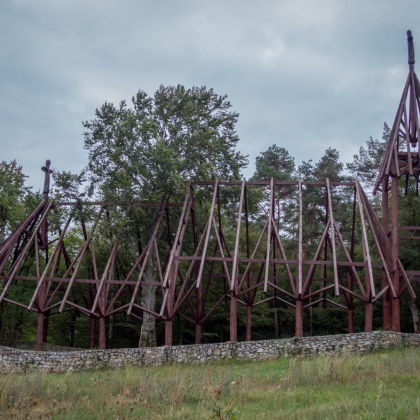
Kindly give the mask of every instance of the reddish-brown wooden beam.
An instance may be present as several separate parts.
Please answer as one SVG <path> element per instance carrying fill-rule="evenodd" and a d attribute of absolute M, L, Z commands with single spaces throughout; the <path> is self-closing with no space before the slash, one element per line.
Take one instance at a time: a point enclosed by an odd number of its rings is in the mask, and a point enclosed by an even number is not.
<path fill-rule="evenodd" d="M 107 263 L 102 275 L 100 283 L 98 287 L 94 301 L 91 309 L 91 313 L 94 313 L 99 302 L 101 291 L 107 278 L 108 275 L 109 277 L 110 267 L 114 265 L 112 264 L 114 263 L 118 247 L 119 241 L 118 239 L 114 244 L 109 258 L 108 259 Z"/>
<path fill-rule="evenodd" d="M 298 184 L 299 210 L 298 233 L 298 260 L 296 282 L 296 292 L 295 294 L 296 298 L 300 298 L 303 294 L 303 254 L 302 249 L 303 243 L 303 221 L 302 206 L 303 208 L 302 199 L 302 183 L 299 177 Z"/>
<path fill-rule="evenodd" d="M 43 209 L 45 205 L 45 201 L 42 201 L 24 220 L 18 227 L 3 243 L 0 247 L 0 257 L 3 255 L 8 254 L 7 258 L 0 265 L 0 274 L 1 274 L 10 255 L 13 250 L 14 246 L 24 231 L 27 232 L 26 227 L 32 222 L 37 220 Z M 32 235 L 28 231 L 29 237 Z"/>
<path fill-rule="evenodd" d="M 369 278 L 370 292 L 373 299 L 376 293 L 375 291 L 375 287 L 373 279 L 373 272 L 372 268 L 373 268 L 371 257 L 369 249 L 369 245 L 367 236 L 365 220 L 364 215 L 364 211 L 362 203 L 363 200 L 361 192 L 361 187 L 359 183 L 356 178 L 355 182 L 356 184 L 356 188 L 358 196 L 358 202 L 360 218 L 361 222 L 362 238 L 363 251 L 364 255 L 364 260 L 367 265 L 365 269 L 366 271 L 366 277 Z M 367 289 L 366 293 L 368 298 L 369 291 Z"/>
<path fill-rule="evenodd" d="M 335 232 L 335 227 L 336 229 L 335 221 L 333 216 L 332 199 L 330 188 L 329 180 L 327 177 L 326 182 L 326 186 L 328 198 L 329 214 L 330 223 L 331 229 L 331 251 L 333 259 L 333 265 L 335 293 L 335 297 L 339 297 L 339 283 L 338 274 L 337 257 L 336 253 Z"/>
<path fill-rule="evenodd" d="M 132 306 L 137 308 L 154 316 L 157 318 L 161 318 L 159 314 L 153 311 L 143 307 L 135 303 L 133 303 Z M 127 315 L 129 315 L 128 312 Z"/>
<path fill-rule="evenodd" d="M 399 236 L 398 238 L 400 239 L 413 240 L 420 240 L 420 236 Z"/>
<path fill-rule="evenodd" d="M 365 297 L 359 296 L 358 294 L 342 285 L 340 285 L 340 289 L 341 289 L 347 293 L 363 301 L 363 302 L 367 302 L 367 298 Z"/>
<path fill-rule="evenodd" d="M 251 267 L 251 261 L 254 259 L 262 241 L 266 228 L 267 230 L 268 222 L 268 218 L 263 228 L 256 245 L 250 258 L 244 273 L 239 283 L 239 290 L 241 289 L 245 279 L 246 278 Z M 241 259 L 240 262 L 242 262 Z"/>
<path fill-rule="evenodd" d="M 335 221 L 334 220 L 334 225 L 337 232 L 337 235 L 347 258 L 349 262 L 352 262 L 352 258 L 348 252 L 343 239 L 340 233 Z M 355 268 L 352 264 L 351 269 L 351 270 L 356 279 L 356 281 L 361 292 L 363 296 L 366 296 L 366 293 L 361 282 L 361 280 Z"/>
<path fill-rule="evenodd" d="M 123 311 L 127 308 L 128 308 L 129 304 L 128 302 L 127 304 L 123 304 L 125 305 L 119 307 L 119 308 L 113 310 L 105 313 L 105 315 L 106 317 L 117 313 Z"/>
<path fill-rule="evenodd" d="M 27 309 L 28 309 L 26 305 L 6 298 L 4 298 L 3 301 L 6 302 L 10 303 L 17 306 Z M 37 313 L 40 311 L 33 309 L 35 308 L 31 308 L 30 310 Z"/>
<path fill-rule="evenodd" d="M 4 298 L 13 280 L 16 275 L 18 270 L 30 248 L 34 240 L 37 236 L 38 232 L 40 228 L 43 224 L 44 220 L 46 220 L 48 213 L 53 203 L 53 200 L 47 207 L 40 220 L 37 226 L 36 226 L 32 235 L 21 254 L 19 256 L 15 264 L 14 265 L 13 269 L 9 270 L 8 276 L 8 280 L 4 286 L 0 296 L 0 303 Z"/>
<path fill-rule="evenodd" d="M 389 140 L 386 147 L 383 160 L 382 161 L 374 187 L 373 194 L 375 196 L 377 189 L 382 181 L 382 179 L 385 175 L 389 175 L 389 170 L 391 161 L 390 157 L 395 141 L 395 137 L 399 138 L 398 137 L 398 128 L 400 124 L 401 119 L 402 107 L 403 103 L 405 103 L 408 90 L 409 84 L 410 75 L 408 75 L 398 109 L 391 131 Z"/>
<path fill-rule="evenodd" d="M 319 242 L 318 247 L 313 260 L 314 263 L 317 261 L 320 255 L 321 251 L 328 233 L 328 231 L 330 224 L 330 220 L 327 220 L 325 228 L 323 234 L 320 241 Z M 303 286 L 303 294 L 305 294 L 309 288 L 316 268 L 315 264 L 312 264 L 309 270 Z"/>
<path fill-rule="evenodd" d="M 287 259 L 286 256 L 284 249 L 282 245 L 281 240 L 279 234 L 275 225 L 274 217 L 273 216 L 272 221 L 274 227 L 273 232 L 274 230 L 274 236 L 279 248 L 281 256 L 283 259 Z M 293 277 L 291 273 L 290 268 L 288 264 L 284 264 L 292 290 L 293 295 L 294 294 L 296 293 L 294 281 Z M 268 276 L 269 278 L 272 276 Z"/>
<path fill-rule="evenodd" d="M 337 266 L 344 266 L 365 267 L 368 263 L 359 262 L 355 262 L 337 261 Z M 335 263 L 332 261 L 324 261 L 302 260 L 303 265 L 332 265 Z M 241 263 L 265 263 L 267 260 L 260 258 L 240 258 L 237 260 Z M 269 263 L 284 264 L 297 264 L 299 260 L 269 259 Z M 232 262 L 232 258 L 228 257 L 211 257 L 209 256 L 204 259 L 207 261 Z M 200 256 L 181 256 L 176 260 L 200 261 L 202 257 Z M 372 263 L 372 267 L 380 270 L 384 269 L 382 265 Z"/>
<path fill-rule="evenodd" d="M 122 285 L 121 286 L 113 300 L 111 302 L 108 308 L 108 311 L 111 311 L 118 298 L 123 291 L 126 284 L 127 285 L 132 284 L 136 284 L 138 280 L 136 281 L 130 281 L 127 279 L 131 278 L 139 264 L 146 254 L 147 251 L 151 245 L 150 241 L 141 253 L 135 264 L 133 266 L 126 278 L 123 282 L 118 283 Z M 107 282 L 109 281 L 108 279 Z"/>
<path fill-rule="evenodd" d="M 137 284 L 137 281 L 126 281 L 118 280 L 110 279 L 112 280 L 107 279 L 104 283 L 106 284 L 127 285 L 133 285 Z M 91 284 L 96 285 L 100 283 L 100 280 L 86 279 L 80 279 L 76 278 L 74 282 L 84 284 Z M 64 278 L 48 277 L 47 276 L 46 281 L 51 282 L 60 282 L 67 283 L 71 280 L 69 278 L 63 279 Z M 15 278 L 16 280 L 31 281 L 39 281 L 39 277 L 16 276 Z M 160 286 L 163 284 L 160 282 L 142 282 L 142 285 L 153 285 Z M 6 276 L 0 276 L 0 280 L 8 278 Z M 117 291 L 112 292 L 117 294 Z"/>
<path fill-rule="evenodd" d="M 194 325 L 196 325 L 196 322 L 180 312 L 179 314 L 178 312 L 179 316 L 180 316 L 188 321 Z"/>
<path fill-rule="evenodd" d="M 376 231 L 379 223 L 375 223 L 370 212 L 366 210 L 366 215 L 371 229 L 370 229 L 381 261 L 383 265 L 383 269 L 390 288 L 391 295 L 395 298 L 396 294 L 392 282 L 388 265 L 387 259 L 386 259 L 382 250 L 380 241 Z M 362 196 L 359 198 L 363 201 L 364 207 L 367 207 L 366 200 L 368 199 L 362 190 Z"/>
<path fill-rule="evenodd" d="M 269 285 L 275 289 L 292 298 L 294 298 L 294 295 L 291 293 L 282 288 L 275 284 L 270 282 L 267 282 L 268 284 Z"/>
<path fill-rule="evenodd" d="M 239 296 L 243 295 L 259 287 L 264 284 L 264 280 L 263 282 L 260 282 L 246 289 L 239 292 L 238 295 Z M 256 275 L 255 277 L 257 277 Z"/>
<path fill-rule="evenodd" d="M 408 130 L 406 129 L 405 135 L 407 151 L 408 165 L 409 174 L 412 175 L 413 175 L 413 173 L 412 160 L 410 143 L 409 134 Z M 407 127 L 407 120 L 406 105 L 404 102 L 404 107 L 403 111 L 404 119 L 405 126 Z"/>
<path fill-rule="evenodd" d="M 237 222 L 236 230 L 235 245 L 233 257 L 232 272 L 231 278 L 230 289 L 235 295 L 238 293 L 238 268 L 239 248 L 240 234 L 241 228 L 242 214 L 243 204 L 245 189 L 245 178 L 242 179 L 241 189 Z"/>
<path fill-rule="evenodd" d="M 275 296 L 276 300 L 277 300 L 293 308 L 297 307 L 293 304 L 283 299 L 278 296 Z"/>
<path fill-rule="evenodd" d="M 224 296 L 222 296 L 219 300 L 206 315 L 203 319 L 202 322 L 203 323 L 219 305 L 223 300 L 225 298 L 225 294 Z"/>
<path fill-rule="evenodd" d="M 322 299 L 319 299 L 315 301 L 313 301 L 303 306 L 303 309 L 313 306 L 319 303 L 324 301 L 324 298 L 320 298 Z"/>
<path fill-rule="evenodd" d="M 347 311 L 348 309 L 347 307 L 340 304 L 329 299 L 326 299 L 327 302 L 331 303 L 331 304 Z"/>
<path fill-rule="evenodd" d="M 77 275 L 77 271 L 73 268 L 77 263 L 80 268 L 81 261 L 87 248 L 85 242 L 84 246 L 80 249 L 78 253 L 67 269 L 66 273 L 64 274 L 63 279 L 64 279 L 69 275 L 72 270 L 73 272 L 71 279 Z M 46 306 L 50 304 L 60 289 L 63 283 L 63 280 L 57 286 L 48 300 Z M 92 237 L 98 223 L 102 215 L 104 208 L 102 207 L 93 226 L 91 231 L 90 238 Z M 63 243 L 63 252 L 66 257 L 66 252 L 64 242 Z M 67 257 L 66 260 L 67 262 Z"/>
<path fill-rule="evenodd" d="M 165 275 L 163 287 L 166 288 L 167 286 L 169 271 L 177 252 L 182 245 L 180 242 L 181 231 L 184 225 L 186 225 L 190 212 L 191 206 L 192 205 L 188 206 L 188 214 L 186 215 L 186 211 L 189 200 L 189 194 L 187 193 L 184 200 L 183 207 L 181 214 L 180 220 L 177 231 L 175 237 L 174 244 L 171 251 L 166 273 Z"/>
<path fill-rule="evenodd" d="M 269 218 L 267 230 L 267 241 L 266 256 L 265 267 L 264 290 L 263 288 L 265 294 L 267 291 L 268 283 L 269 263 L 271 249 L 270 251 L 271 244 L 272 232 L 273 208 L 274 198 L 274 181 L 273 176 L 270 181 L 270 199 L 269 214 Z"/>
<path fill-rule="evenodd" d="M 100 315 L 96 313 L 93 313 L 89 312 L 89 310 L 78 305 L 72 302 L 67 300 L 66 303 L 67 304 L 74 307 L 80 311 L 82 313 L 88 317 L 94 316 L 99 317 Z"/>
<path fill-rule="evenodd" d="M 271 181 L 246 181 L 245 185 L 267 186 L 271 185 Z M 317 181 L 302 181 L 302 185 L 325 186 L 327 182 Z M 340 181 L 330 182 L 330 185 L 343 186 L 354 186 L 354 182 Z M 195 181 L 190 183 L 191 185 L 202 186 L 206 186 L 213 185 L 215 182 L 207 181 Z M 273 185 L 294 185 L 298 186 L 298 181 L 275 181 Z M 219 185 L 240 185 L 243 183 L 240 181 L 219 181 Z"/>
<path fill-rule="evenodd" d="M 135 318 L 139 320 L 139 321 L 143 321 L 143 318 L 142 317 L 137 315 L 132 312 L 130 315 L 130 316 Z"/>
<path fill-rule="evenodd" d="M 195 211 L 194 192 L 190 184 L 189 190 L 184 199 L 184 204 L 174 243 L 170 257 L 171 261 L 168 266 L 165 276 L 164 283 L 165 288 L 162 289 L 164 294 L 160 314 L 163 316 L 165 309 L 167 313 L 167 322 L 165 324 L 165 344 L 172 344 L 172 322 L 174 303 L 174 299 L 176 296 L 176 285 L 177 273 L 181 281 L 181 289 L 186 287 L 188 280 L 193 268 L 193 264 L 191 263 L 187 276 L 184 281 L 179 268 L 179 262 L 174 259 L 175 256 L 179 256 L 181 252 L 184 236 L 189 218 L 191 214 L 191 222 L 193 226 L 193 238 L 195 250 L 198 245 L 198 240 L 196 232 Z M 191 300 L 189 295 L 187 299 L 192 315 L 196 317 Z"/>
<path fill-rule="evenodd" d="M 65 235 L 73 217 L 73 214 L 71 214 L 66 223 L 60 235 L 58 243 L 42 274 L 40 278 L 34 293 L 28 306 L 29 311 L 31 309 L 42 285 L 46 280 L 48 273 L 49 268 L 50 270 L 51 265 L 55 263 L 58 259 L 59 254 L 61 250 L 62 243 L 64 240 Z M 39 272 L 37 272 L 37 276 L 39 277 Z"/>
<path fill-rule="evenodd" d="M 213 218 L 213 215 L 216 201 L 218 186 L 218 178 L 216 178 L 216 180 L 214 184 L 214 191 L 212 201 L 209 218 L 208 219 L 209 223 L 209 227 L 206 233 L 205 241 L 203 246 L 203 250 L 200 263 L 198 274 L 196 281 L 196 288 L 199 289 L 201 284 L 201 277 L 203 273 L 205 260 L 206 260 L 207 249 L 209 241 L 211 229 L 211 222 Z"/>
<path fill-rule="evenodd" d="M 183 296 L 193 269 L 194 268 L 194 264 L 192 261 L 186 275 L 184 281 L 178 294 L 178 298 L 177 299 L 174 306 L 173 314 L 177 312 L 178 309 L 185 300 L 190 294 L 195 285 L 197 280 L 194 281 L 192 286 L 184 297 Z M 195 251 L 195 258 L 199 253 L 204 240 L 207 229 L 210 229 L 210 225 L 211 221 L 208 219 L 202 235 Z M 166 307 L 166 301 L 168 294 L 166 291 L 160 313 L 162 316 Z"/>
<path fill-rule="evenodd" d="M 109 206 L 113 206 L 117 204 L 115 203 L 101 202 L 87 202 L 78 201 L 74 202 L 58 202 L 53 206 L 60 206 L 77 205 L 75 204 L 84 205 L 88 205 L 105 206 L 103 207 Z M 148 206 L 159 206 L 163 203 L 160 202 L 152 203 L 146 203 L 134 202 L 133 205 Z M 182 207 L 184 203 L 167 203 L 167 206 L 172 207 Z"/>
<path fill-rule="evenodd" d="M 147 263 L 150 256 L 150 252 L 152 247 L 152 244 L 147 249 L 144 259 L 137 281 L 130 303 L 130 305 L 127 311 L 127 315 L 130 315 L 135 301 L 136 296 L 138 292 Z M 150 237 L 149 243 L 151 244 L 153 241 L 156 237 L 166 209 L 167 202 L 166 199 L 162 206 L 158 220 L 157 220 L 155 228 L 151 238 Z"/>
<path fill-rule="evenodd" d="M 406 286 L 409 292 L 412 299 L 415 299 L 416 297 L 416 296 L 409 280 L 404 269 L 400 260 L 399 258 L 397 261 L 397 268 L 400 273 L 402 276 Z"/>
<path fill-rule="evenodd" d="M 274 296 L 271 297 L 255 303 L 253 303 L 252 307 L 255 307 L 265 303 L 267 303 L 273 300 L 274 300 Z"/>
<path fill-rule="evenodd" d="M 303 296 L 302 295 L 302 299 L 306 299 L 313 296 L 325 291 L 329 290 L 330 289 L 334 288 L 334 284 L 332 284 L 327 286 L 326 286 L 316 290 L 316 291 L 310 293 Z"/>
<path fill-rule="evenodd" d="M 207 277 L 207 282 L 205 291 L 202 304 L 202 311 L 204 314 L 205 306 L 206 306 L 209 289 L 213 273 L 214 267 L 215 262 L 213 261 L 211 264 L 210 271 L 207 275 L 203 273 L 203 277 Z M 216 242 L 213 254 L 213 256 L 216 256 L 217 251 L 218 247 L 218 245 Z M 217 228 L 215 228 L 216 233 L 217 232 Z"/>
<path fill-rule="evenodd" d="M 375 302 L 384 294 L 389 290 L 389 285 L 386 285 L 376 296 L 374 300 L 373 298 L 373 302 Z"/>

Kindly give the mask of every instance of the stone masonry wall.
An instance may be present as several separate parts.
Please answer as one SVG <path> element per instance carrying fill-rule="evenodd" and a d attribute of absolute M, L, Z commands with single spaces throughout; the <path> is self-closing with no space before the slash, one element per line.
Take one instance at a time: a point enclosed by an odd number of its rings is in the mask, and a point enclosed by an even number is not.
<path fill-rule="evenodd" d="M 230 342 L 210 344 L 175 346 L 167 346 L 151 348 L 118 349 L 102 350 L 82 350 L 70 352 L 58 352 L 50 351 L 38 352 L 4 347 L 0 346 L 0 372 L 25 371 L 36 369 L 61 372 L 74 370 L 107 367 L 117 367 L 127 365 L 160 365 L 166 363 L 187 363 L 216 361 L 221 358 L 227 358 L 245 359 L 257 361 L 271 358 L 297 356 L 301 357 L 334 354 L 340 355 L 370 352 L 376 349 L 395 347 L 405 344 L 414 347 L 420 347 L 420 335 L 403 333 L 387 332 L 373 332 L 371 333 L 345 334 L 341 335 L 310 337 L 244 342 Z"/>

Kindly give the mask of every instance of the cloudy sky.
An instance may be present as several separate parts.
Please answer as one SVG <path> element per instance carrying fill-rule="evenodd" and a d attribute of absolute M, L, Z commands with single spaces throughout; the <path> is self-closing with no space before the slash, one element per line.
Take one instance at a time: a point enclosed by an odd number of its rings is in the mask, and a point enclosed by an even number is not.
<path fill-rule="evenodd" d="M 16 159 L 30 177 L 29 184 L 42 189 L 43 175 L 39 168 L 50 158 L 54 169 L 77 172 L 87 164 L 87 155 L 83 147 L 83 121 L 94 118 L 94 110 L 106 101 L 117 103 L 123 99 L 130 100 L 139 87 L 151 95 L 161 85 L 210 86 L 219 94 L 227 94 L 234 110 L 240 113 L 237 129 L 241 140 L 238 148 L 250 157 L 250 164 L 244 175 L 252 176 L 256 156 L 274 143 L 287 148 L 297 161 L 319 158 L 328 147 L 338 148 L 343 161 L 349 161 L 370 136 L 380 138 L 384 121 L 392 123 L 408 70 L 407 60 L 406 29 L 412 29 L 420 60 L 420 2 L 412 0 L 263 0 L 256 1 L 234 0 L 190 1 L 185 0 L 7 0 L 0 3 L 0 30 L 2 42 L 0 48 L 0 160 Z"/>

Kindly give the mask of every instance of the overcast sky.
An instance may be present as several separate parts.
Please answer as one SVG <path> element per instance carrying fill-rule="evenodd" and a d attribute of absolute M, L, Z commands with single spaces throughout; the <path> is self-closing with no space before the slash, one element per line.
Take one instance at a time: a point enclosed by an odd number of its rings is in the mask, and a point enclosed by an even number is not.
<path fill-rule="evenodd" d="M 48 157 L 54 169 L 78 172 L 87 164 L 87 154 L 83 147 L 82 121 L 92 119 L 96 108 L 106 101 L 118 103 L 123 99 L 129 100 L 139 88 L 151 95 L 162 85 L 210 86 L 219 94 L 227 94 L 234 110 L 240 113 L 237 129 L 240 137 L 239 149 L 251 159 L 244 176 L 252 176 L 256 156 L 273 144 L 287 148 L 297 161 L 320 158 L 328 147 L 338 148 L 342 161 L 349 161 L 370 136 L 380 139 L 384 122 L 392 123 L 408 72 L 406 30 L 412 29 L 420 63 L 420 1 L 408 0 L 261 0 L 257 1 L 235 0 L 189 1 L 175 0 L 6 0 L 0 3 L 1 60 L 0 73 L 0 160 L 16 159 L 29 177 L 29 184 L 41 190 L 44 178 L 40 168 Z"/>

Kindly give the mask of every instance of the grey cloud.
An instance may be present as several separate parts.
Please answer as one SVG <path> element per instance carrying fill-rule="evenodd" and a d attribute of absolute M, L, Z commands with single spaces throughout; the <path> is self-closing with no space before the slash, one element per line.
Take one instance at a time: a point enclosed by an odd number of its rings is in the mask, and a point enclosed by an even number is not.
<path fill-rule="evenodd" d="M 184 1 L 90 1 L 16 0 L 0 5 L 0 33 L 4 41 L 0 47 L 1 70 L 0 85 L 0 133 L 1 159 L 10 160 L 16 158 L 30 177 L 30 183 L 40 189 L 42 185 L 42 173 L 39 169 L 47 157 L 53 161 L 53 168 L 78 171 L 88 162 L 83 148 L 82 121 L 93 118 L 95 109 L 107 100 L 116 103 L 123 99 L 129 100 L 140 87 L 151 95 L 162 84 L 207 85 L 220 94 L 228 94 L 234 109 L 240 113 L 238 128 L 241 150 L 250 156 L 250 166 L 245 175 L 252 175 L 255 157 L 273 143 L 287 147 L 297 160 L 318 159 L 329 146 L 337 148 L 346 162 L 370 136 L 381 137 L 383 121 L 392 122 L 407 74 L 406 29 L 412 29 L 415 43 L 420 51 L 420 28 L 416 25 L 420 4 L 414 1 L 346 1 L 310 0 L 214 1 L 210 2 Z"/>

